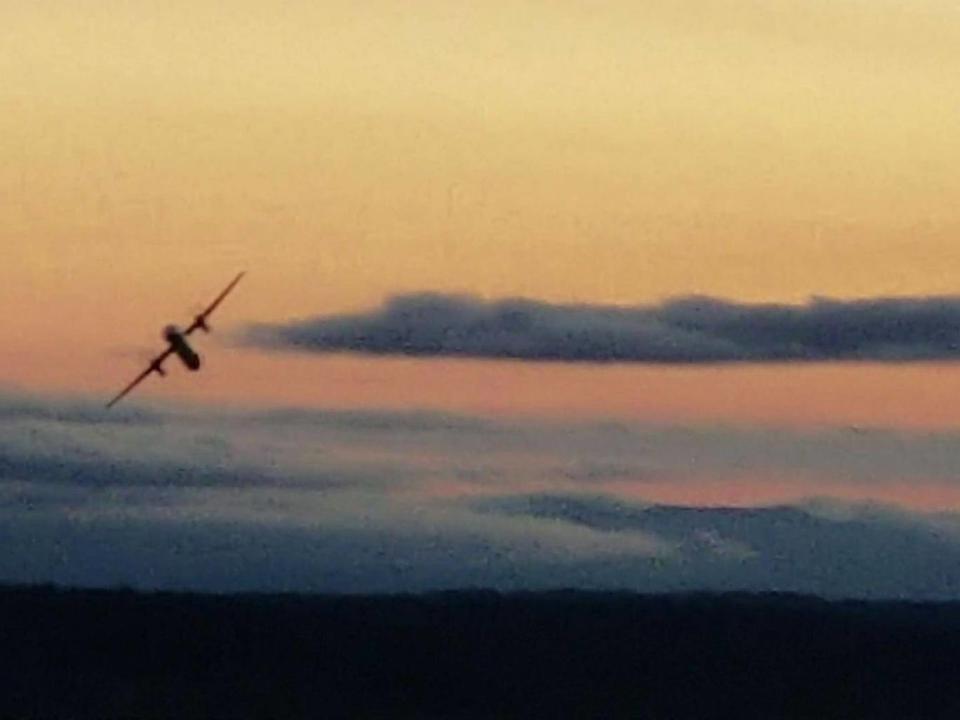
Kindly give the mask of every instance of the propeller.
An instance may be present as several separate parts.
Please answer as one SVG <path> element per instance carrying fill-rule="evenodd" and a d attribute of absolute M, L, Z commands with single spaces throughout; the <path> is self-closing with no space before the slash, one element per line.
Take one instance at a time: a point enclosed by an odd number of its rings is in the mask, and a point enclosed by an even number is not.
<path fill-rule="evenodd" d="M 152 365 L 156 355 L 155 351 L 140 347 L 136 349 L 136 356 L 141 363 L 147 365 L 160 376 L 164 378 L 167 374 L 167 372 L 162 366 L 162 364 Z"/>
<path fill-rule="evenodd" d="M 206 308 L 199 303 L 195 303 L 190 306 L 189 314 L 193 317 L 193 322 L 197 328 L 208 334 L 212 329 L 212 326 L 203 317 L 203 313 Z"/>

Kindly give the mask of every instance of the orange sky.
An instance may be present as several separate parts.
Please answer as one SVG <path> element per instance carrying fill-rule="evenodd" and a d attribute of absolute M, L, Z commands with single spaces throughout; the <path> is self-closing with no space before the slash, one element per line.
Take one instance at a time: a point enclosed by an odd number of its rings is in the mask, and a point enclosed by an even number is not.
<path fill-rule="evenodd" d="M 0 308 L 0 384 L 106 394 L 138 369 L 136 348 L 157 349 L 162 325 L 186 319 L 240 268 L 251 272 L 219 317 L 225 326 L 371 306 L 393 292 L 432 289 L 586 302 L 638 303 L 678 294 L 703 293 L 736 299 L 798 301 L 812 294 L 852 297 L 954 293 L 960 278 L 960 174 L 960 10 L 944 0 L 809 0 L 708 0 L 694 4 L 614 2 L 363 3 L 125 2 L 106 0 L 93 9 L 64 3 L 7 2 L 0 10 Z M 615 414 L 684 419 L 957 426 L 960 414 L 944 401 L 959 375 L 952 366 L 693 369 L 551 367 L 496 363 L 273 358 L 204 343 L 212 354 L 206 379 L 174 377 L 146 388 L 144 395 L 218 401 L 443 407 L 466 411 Z"/>

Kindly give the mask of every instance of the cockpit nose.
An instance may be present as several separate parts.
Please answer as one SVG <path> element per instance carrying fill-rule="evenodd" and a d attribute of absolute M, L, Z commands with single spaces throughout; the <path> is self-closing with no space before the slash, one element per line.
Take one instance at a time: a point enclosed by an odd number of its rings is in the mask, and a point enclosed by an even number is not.
<path fill-rule="evenodd" d="M 163 333 L 164 340 L 171 341 L 181 334 L 179 330 L 176 325 L 169 325 L 164 328 Z"/>

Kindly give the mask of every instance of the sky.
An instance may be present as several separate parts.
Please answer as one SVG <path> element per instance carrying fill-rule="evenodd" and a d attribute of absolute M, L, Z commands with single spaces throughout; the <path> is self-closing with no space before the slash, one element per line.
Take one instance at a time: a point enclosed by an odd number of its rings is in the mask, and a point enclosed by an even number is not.
<path fill-rule="evenodd" d="M 170 525 L 155 533 L 158 512 L 175 525 L 194 512 L 218 522 L 221 501 L 244 516 L 240 559 L 255 551 L 260 520 L 247 517 L 263 488 L 230 485 L 228 474 L 263 470 L 250 448 L 265 446 L 293 474 L 362 476 L 349 501 L 283 504 L 284 532 L 346 529 L 369 500 L 384 512 L 373 547 L 411 523 L 400 492 L 362 478 L 432 459 L 431 481 L 412 482 L 443 543 L 462 558 L 486 557 L 470 542 L 507 547 L 553 534 L 554 559 L 524 557 L 526 570 L 462 576 L 418 563 L 421 536 L 407 547 L 416 582 L 394 579 L 396 587 L 535 580 L 569 551 L 569 580 L 666 589 L 697 581 L 777 589 L 790 577 L 716 570 L 654 582 L 623 557 L 660 557 L 671 542 L 713 558 L 685 519 L 665 529 L 636 510 L 648 506 L 749 510 L 801 512 L 807 533 L 824 533 L 823 507 L 859 508 L 845 547 L 892 527 L 887 512 L 938 529 L 960 508 L 952 446 L 960 425 L 956 342 L 960 166 L 960 9 L 942 0 L 703 0 L 699 2 L 339 2 L 104 1 L 95 8 L 17 0 L 0 6 L 0 389 L 7 405 L 35 409 L 5 420 L 4 493 L 56 492 L 49 519 L 102 512 L 139 538 L 139 553 L 167 558 L 167 584 L 224 588 L 169 554 Z M 196 338 L 204 370 L 149 379 L 124 403 L 177 419 L 155 424 L 101 419 L 97 409 L 162 349 L 161 328 L 186 323 L 241 269 L 249 273 L 212 319 L 214 334 Z M 97 556 L 71 524 L 35 526 L 24 500 L 9 501 L 27 577 L 150 585 L 142 574 L 107 576 L 41 560 L 41 538 Z M 380 448 L 306 422 L 302 438 L 261 418 L 277 411 L 305 413 L 307 418 L 447 418 L 454 428 L 436 437 L 402 433 L 374 471 Z M 155 430 L 176 460 L 150 455 L 93 499 L 58 473 L 69 452 L 91 452 L 91 431 L 110 432 L 110 453 L 145 453 Z M 174 427 L 209 427 L 224 489 L 180 490 L 169 508 L 132 478 L 141 471 L 163 486 L 170 461 L 205 475 L 205 449 Z M 745 520 L 704 530 L 762 556 L 773 534 Z M 556 500 L 588 502 L 585 512 L 623 514 L 617 532 L 557 512 Z M 544 432 L 531 457 L 484 439 L 493 426 L 498 436 Z M 285 565 L 304 588 L 324 589 L 323 572 L 302 558 Z M 333 589 L 393 587 L 372 569 L 367 579 L 328 584 Z M 875 571 L 850 591 L 869 595 L 894 586 Z M 458 512 L 483 525 L 471 541 L 455 538 Z M 912 577 L 923 597 L 954 592 Z M 336 465 L 310 448 L 318 443 L 339 459 Z M 270 545 L 273 558 L 287 548 L 287 535 Z M 8 563 L 0 579 L 25 576 Z"/>

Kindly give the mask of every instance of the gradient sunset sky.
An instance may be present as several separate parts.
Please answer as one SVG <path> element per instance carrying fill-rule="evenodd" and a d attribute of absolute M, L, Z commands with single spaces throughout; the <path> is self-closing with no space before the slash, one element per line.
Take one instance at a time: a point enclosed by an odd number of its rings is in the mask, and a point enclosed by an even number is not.
<path fill-rule="evenodd" d="M 0 11 L 0 385 L 18 396 L 109 398 L 162 347 L 161 327 L 186 322 L 240 269 L 249 274 L 213 319 L 216 334 L 197 339 L 207 366 L 196 377 L 174 368 L 167 379 L 150 378 L 129 401 L 201 405 L 207 410 L 303 407 L 326 411 L 435 412 L 513 422 L 633 423 L 674 428 L 749 428 L 749 432 L 878 432 L 951 439 L 960 426 L 960 367 L 951 362 L 683 365 L 561 363 L 275 352 L 236 341 L 245 326 L 368 311 L 403 293 L 457 293 L 481 299 L 523 298 L 561 305 L 650 306 L 678 296 L 700 295 L 746 303 L 803 303 L 812 297 L 851 299 L 950 296 L 960 289 L 960 9 L 945 0 L 702 0 L 696 3 L 535 1 L 307 2 L 105 1 L 83 6 L 62 2 L 7 2 Z M 953 477 L 940 466 L 922 489 L 888 477 L 881 488 L 829 481 L 830 463 L 761 481 L 751 460 L 739 476 L 724 465 L 729 491 L 696 483 L 644 493 L 620 478 L 605 490 L 625 498 L 746 505 L 815 495 L 883 501 L 926 510 L 960 508 Z M 808 489 L 790 485 L 797 476 L 816 475 Z M 831 444 L 840 476 L 850 471 Z"/>

